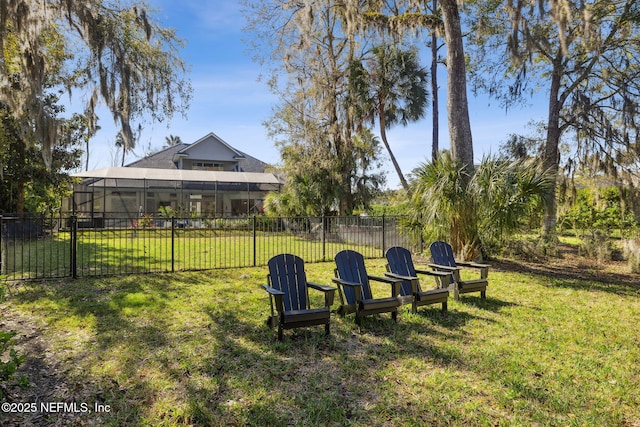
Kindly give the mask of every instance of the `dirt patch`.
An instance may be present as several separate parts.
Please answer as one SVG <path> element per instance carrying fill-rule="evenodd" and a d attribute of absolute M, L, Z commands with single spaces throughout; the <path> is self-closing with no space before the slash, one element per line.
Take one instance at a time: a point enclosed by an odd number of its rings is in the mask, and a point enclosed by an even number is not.
<path fill-rule="evenodd" d="M 37 319 L 13 312 L 7 303 L 0 305 L 2 313 L 0 320 L 0 330 L 17 332 L 15 339 L 17 343 L 15 347 L 19 354 L 26 355 L 26 359 L 19 369 L 18 375 L 25 375 L 30 384 L 26 389 L 15 386 L 8 389 L 7 401 L 16 405 L 20 404 L 21 411 L 16 411 L 9 413 L 5 411 L 0 412 L 0 425 L 4 427 L 25 426 L 63 426 L 86 425 L 86 414 L 81 413 L 80 399 L 74 389 L 74 385 L 68 383 L 66 369 L 51 351 L 44 337 L 44 325 L 40 325 Z M 58 403 L 76 404 L 78 412 L 65 410 L 58 412 L 54 412 Z M 42 411 L 42 404 L 53 404 L 52 411 Z M 25 409 L 24 404 L 32 405 Z"/>

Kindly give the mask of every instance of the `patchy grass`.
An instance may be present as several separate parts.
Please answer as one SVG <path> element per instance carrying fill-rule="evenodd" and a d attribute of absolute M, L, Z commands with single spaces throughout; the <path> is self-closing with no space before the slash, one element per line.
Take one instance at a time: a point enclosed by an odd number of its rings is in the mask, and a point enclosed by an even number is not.
<path fill-rule="evenodd" d="M 193 273 L 136 276 L 14 285 L 1 309 L 12 318 L 32 319 L 47 344 L 46 352 L 58 365 L 55 381 L 67 384 L 63 395 L 50 395 L 57 400 L 107 404 L 111 412 L 74 414 L 74 423 L 124 426 L 135 425 L 497 425 L 640 426 L 640 330 L 640 296 L 637 286 L 541 274 L 531 271 L 491 271 L 487 300 L 467 294 L 458 302 L 450 299 L 448 315 L 442 315 L 436 306 L 411 314 L 405 305 L 395 325 L 386 314 L 365 319 L 361 328 L 355 325 L 353 315 L 332 318 L 332 336 L 325 338 L 322 327 L 286 331 L 283 343 L 264 323 L 269 311 L 268 295 L 258 286 L 266 281 L 264 267 Z M 306 264 L 308 280 L 328 284 L 333 274 L 333 263 Z M 384 272 L 383 260 L 366 260 L 371 275 Z M 63 413 L 38 418 L 38 425 L 59 424 Z M 321 305 L 321 296 L 313 294 L 313 303 Z"/>

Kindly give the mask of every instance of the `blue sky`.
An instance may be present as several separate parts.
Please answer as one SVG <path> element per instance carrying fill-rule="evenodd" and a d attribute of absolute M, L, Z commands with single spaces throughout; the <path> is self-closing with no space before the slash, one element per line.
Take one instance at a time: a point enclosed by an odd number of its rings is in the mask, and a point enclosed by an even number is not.
<path fill-rule="evenodd" d="M 161 148 L 167 135 L 178 135 L 186 143 L 194 142 L 211 131 L 234 147 L 268 163 L 277 164 L 280 160 L 279 152 L 267 135 L 263 123 L 270 118 L 273 106 L 279 101 L 258 78 L 263 70 L 253 61 L 241 39 L 249 36 L 241 31 L 245 23 L 237 0 L 204 1 L 200 0 L 155 0 L 148 3 L 158 11 L 156 15 L 163 25 L 175 28 L 179 37 L 187 41 L 182 55 L 191 66 L 191 78 L 194 94 L 186 119 L 177 115 L 168 123 L 146 124 L 134 154 L 127 154 L 126 163 L 134 161 L 145 153 L 149 147 L 153 150 Z M 477 160 L 487 153 L 497 151 L 500 144 L 512 133 L 527 133 L 526 124 L 532 119 L 539 120 L 545 117 L 544 107 L 515 108 L 507 113 L 493 100 L 486 98 L 475 98 L 470 94 L 470 114 L 474 143 L 474 153 Z M 429 158 L 431 150 L 431 121 L 430 112 L 424 120 L 405 127 L 396 127 L 387 132 L 389 141 L 405 175 Z M 101 129 L 91 141 L 89 169 L 120 165 L 113 144 L 117 131 L 107 111 L 100 114 Z M 449 147 L 446 117 L 446 75 L 440 74 L 440 148 Z M 399 188 L 399 181 L 389 160 L 385 164 L 388 188 Z M 422 61 L 426 64 L 430 57 L 423 54 Z"/>

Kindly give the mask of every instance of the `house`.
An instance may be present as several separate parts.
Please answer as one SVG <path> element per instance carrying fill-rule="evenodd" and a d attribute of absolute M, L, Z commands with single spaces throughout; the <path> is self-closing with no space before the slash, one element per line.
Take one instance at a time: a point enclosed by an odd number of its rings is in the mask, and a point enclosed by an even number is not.
<path fill-rule="evenodd" d="M 90 220 L 93 226 L 100 226 L 110 218 L 134 218 L 146 216 L 205 217 L 238 216 L 261 212 L 264 198 L 268 192 L 280 190 L 281 182 L 273 173 L 265 172 L 267 164 L 234 148 L 212 132 L 191 144 L 180 144 L 172 146 L 123 167 L 110 167 L 74 174 L 81 181 L 74 186 L 72 197 L 66 205 L 66 209 Z"/>

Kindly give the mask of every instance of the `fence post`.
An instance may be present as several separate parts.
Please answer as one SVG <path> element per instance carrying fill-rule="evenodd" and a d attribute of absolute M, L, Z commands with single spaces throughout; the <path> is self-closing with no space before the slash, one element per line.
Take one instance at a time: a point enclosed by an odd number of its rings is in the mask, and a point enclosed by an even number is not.
<path fill-rule="evenodd" d="M 324 214 L 323 214 L 321 218 L 322 228 L 322 262 L 326 261 L 326 220 L 327 220 Z"/>
<path fill-rule="evenodd" d="M 256 248 L 257 240 L 256 231 L 256 227 L 257 219 L 255 213 L 253 216 L 252 230 L 253 240 L 253 265 L 255 268 L 256 264 Z"/>
<path fill-rule="evenodd" d="M 384 258 L 385 256 L 386 244 L 386 228 L 385 215 L 383 212 L 382 219 L 382 254 L 381 258 Z"/>
<path fill-rule="evenodd" d="M 6 257 L 5 240 L 3 239 L 4 229 L 3 217 L 4 216 L 0 215 L 0 275 L 5 275 L 6 273 Z"/>
<path fill-rule="evenodd" d="M 72 215 L 70 219 L 71 219 L 70 236 L 70 273 L 72 278 L 77 279 L 77 241 L 78 223 L 78 219 L 76 215 Z"/>
<path fill-rule="evenodd" d="M 172 215 L 171 218 L 171 273 L 175 272 L 175 219 Z"/>

